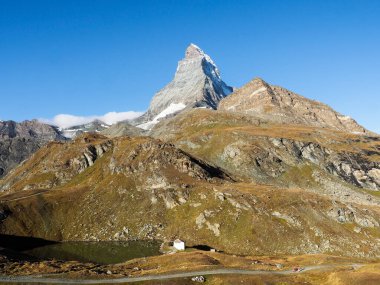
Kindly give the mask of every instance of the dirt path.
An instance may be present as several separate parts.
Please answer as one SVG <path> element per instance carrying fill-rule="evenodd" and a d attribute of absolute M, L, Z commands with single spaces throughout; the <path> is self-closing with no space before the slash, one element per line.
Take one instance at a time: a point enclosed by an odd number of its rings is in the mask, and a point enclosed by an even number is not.
<path fill-rule="evenodd" d="M 11 196 L 15 195 L 19 193 L 14 193 L 6 195 L 0 198 L 0 203 L 10 202 L 15 201 L 21 200 L 36 196 L 41 195 L 49 191 L 50 190 L 38 190 L 38 192 L 36 193 L 28 194 L 24 196 L 19 196 L 13 197 Z"/>
<path fill-rule="evenodd" d="M 219 275 L 280 275 L 301 274 L 307 271 L 325 269 L 332 269 L 338 266 L 328 265 L 318 265 L 314 266 L 306 266 L 302 272 L 294 272 L 290 270 L 282 271 L 273 271 L 237 269 L 221 268 L 223 269 L 214 269 L 198 271 L 177 273 L 170 273 L 159 275 L 151 275 L 135 277 L 126 277 L 111 279 L 69 279 L 65 278 L 59 279 L 39 277 L 14 277 L 0 276 L 0 282 L 9 283 L 37 283 L 60 284 L 113 284 L 128 283 L 146 281 L 160 280 L 191 277 L 196 276 Z M 351 265 L 343 265 L 357 269 L 363 265 L 353 264 Z"/>

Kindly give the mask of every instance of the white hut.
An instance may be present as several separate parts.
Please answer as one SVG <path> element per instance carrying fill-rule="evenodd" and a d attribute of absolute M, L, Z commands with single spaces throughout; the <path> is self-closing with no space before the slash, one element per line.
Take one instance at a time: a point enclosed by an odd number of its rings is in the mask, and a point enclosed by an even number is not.
<path fill-rule="evenodd" d="M 173 243 L 173 247 L 178 250 L 185 250 L 185 242 L 179 239 L 176 239 Z"/>

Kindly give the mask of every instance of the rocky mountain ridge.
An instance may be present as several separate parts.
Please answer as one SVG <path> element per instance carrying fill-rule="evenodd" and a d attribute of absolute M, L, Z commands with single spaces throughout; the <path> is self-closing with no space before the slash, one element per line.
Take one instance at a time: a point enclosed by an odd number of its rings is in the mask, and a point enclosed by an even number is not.
<path fill-rule="evenodd" d="M 270 85 L 260 78 L 255 79 L 238 89 L 232 94 L 220 102 L 218 109 L 224 111 L 239 112 L 259 118 L 279 123 L 285 124 L 294 123 L 319 127 L 331 128 L 344 131 L 359 133 L 370 133 L 351 118 L 335 111 L 330 107 L 322 103 L 308 99 L 284 88 L 277 86 Z"/>
<path fill-rule="evenodd" d="M 65 138 L 56 127 L 41 123 L 36 120 L 31 121 L 24 121 L 20 123 L 13 121 L 0 121 L 0 179 L 4 176 L 12 169 L 21 163 L 21 162 L 30 157 L 30 155 L 49 142 L 55 140 L 65 140 Z"/>
<path fill-rule="evenodd" d="M 70 139 L 74 138 L 79 135 L 85 133 L 99 133 L 110 128 L 110 125 L 109 125 L 105 123 L 100 120 L 97 119 L 93 121 L 85 124 L 73 126 L 72 127 L 64 128 L 60 129 L 60 131 L 65 137 Z"/>
<path fill-rule="evenodd" d="M 44 141 L 49 141 L 58 139 L 62 139 L 62 135 L 59 131 L 57 127 L 42 123 L 36 120 L 30 120 L 32 121 L 27 120 L 19 123 L 14 121 L 0 121 L 0 136 L 2 139 L 23 138 L 27 139 L 32 138 L 38 138 Z"/>
<path fill-rule="evenodd" d="M 130 136 L 132 137 L 137 136 L 141 136 L 146 135 L 147 131 L 143 129 L 136 127 L 132 125 L 127 121 L 122 121 L 112 125 L 108 128 L 101 131 L 100 130 L 100 134 L 102 134 L 108 137 L 115 138 L 113 137 Z"/>

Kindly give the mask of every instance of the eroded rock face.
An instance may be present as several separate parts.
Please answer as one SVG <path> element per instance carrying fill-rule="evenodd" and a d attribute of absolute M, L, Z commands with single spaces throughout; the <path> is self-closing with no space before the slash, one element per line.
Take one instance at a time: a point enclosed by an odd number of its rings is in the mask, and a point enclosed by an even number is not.
<path fill-rule="evenodd" d="M 68 163 L 71 167 L 75 169 L 77 173 L 81 173 L 82 172 L 87 168 L 93 165 L 97 159 L 98 159 L 112 147 L 112 141 L 105 141 L 105 142 L 101 144 L 91 145 L 87 146 L 83 153 L 80 157 L 76 158 L 70 159 Z"/>
<path fill-rule="evenodd" d="M 261 79 L 257 78 L 238 89 L 232 94 L 221 101 L 218 109 L 225 111 L 235 112 L 239 112 L 251 115 L 270 121 L 280 123 L 294 123 L 319 127 L 331 128 L 349 132 L 368 133 L 368 131 L 358 124 L 351 118 L 338 113 L 328 106 L 322 103 L 308 99 L 286 89 L 281 87 L 270 85 Z"/>
<path fill-rule="evenodd" d="M 60 133 L 57 128 L 43 123 L 41 123 L 36 120 L 30 121 L 24 121 L 19 123 L 12 121 L 0 121 L 0 139 L 27 138 L 35 138 L 41 141 L 52 141 L 58 139 L 63 139 L 63 137 Z"/>
<path fill-rule="evenodd" d="M 219 169 L 214 167 L 191 156 L 176 148 L 174 145 L 150 139 L 146 139 L 146 140 L 125 153 L 124 159 L 120 165 L 119 163 L 119 172 L 130 175 L 135 174 L 136 176 L 138 172 L 144 172 L 155 173 L 156 175 L 164 170 L 172 167 L 178 171 L 191 177 L 197 179 L 209 179 L 213 177 L 225 177 L 225 174 Z M 157 185 L 157 178 L 159 183 L 165 183 L 164 180 L 161 180 L 156 177 L 156 181 L 153 180 L 152 186 Z"/>
<path fill-rule="evenodd" d="M 347 182 L 357 186 L 376 190 L 380 190 L 380 185 L 376 179 L 376 175 L 380 170 L 380 164 L 369 160 L 359 154 L 349 153 L 345 152 L 339 153 L 324 147 L 318 144 L 309 142 L 309 143 L 284 139 L 275 139 L 273 141 L 276 146 L 283 147 L 295 157 L 303 161 L 307 161 L 322 167 L 329 172 L 343 179 Z"/>
<path fill-rule="evenodd" d="M 336 205 L 336 203 L 333 203 L 334 207 L 328 212 L 328 215 L 340 223 L 355 223 L 358 227 L 367 228 L 372 228 L 379 227 L 379 222 L 373 217 L 373 213 L 368 210 L 360 211 L 351 205 Z M 360 232 L 358 229 L 356 232 Z"/>
<path fill-rule="evenodd" d="M 39 142 L 34 139 L 16 138 L 11 139 L 2 139 L 0 142 L 0 178 L 4 176 L 12 169 L 18 165 L 36 151 L 43 145 L 43 142 Z"/>
<path fill-rule="evenodd" d="M 34 121 L 26 121 L 19 123 L 12 121 L 0 121 L 0 178 L 5 176 L 7 173 L 26 159 L 30 157 L 30 155 L 46 144 L 51 141 L 58 140 L 60 141 L 65 139 L 55 127 L 32 120 Z"/>
<path fill-rule="evenodd" d="M 281 138 L 260 138 L 260 139 L 249 141 L 239 140 L 226 146 L 220 156 L 220 162 L 224 168 L 228 169 L 233 171 L 239 169 L 236 174 L 242 173 L 253 178 L 266 176 L 275 178 L 286 172 L 288 167 L 310 163 L 338 177 L 351 184 L 364 188 L 375 190 L 380 190 L 379 178 L 380 168 L 380 163 L 371 161 L 366 157 L 356 153 L 342 152 L 341 153 L 327 148 L 313 142 L 304 142 Z"/>
<path fill-rule="evenodd" d="M 378 185 L 380 185 L 380 170 L 377 168 L 373 168 L 367 172 L 367 174 L 374 182 L 375 183 Z"/>

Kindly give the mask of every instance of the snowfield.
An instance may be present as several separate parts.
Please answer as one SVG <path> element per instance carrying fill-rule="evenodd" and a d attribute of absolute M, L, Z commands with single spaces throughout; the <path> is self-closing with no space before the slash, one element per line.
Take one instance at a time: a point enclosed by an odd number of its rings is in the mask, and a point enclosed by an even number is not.
<path fill-rule="evenodd" d="M 168 107 L 161 112 L 155 117 L 154 116 L 153 120 L 136 126 L 138 127 L 145 130 L 149 130 L 154 127 L 153 126 L 159 122 L 159 119 L 164 118 L 169 115 L 177 112 L 185 108 L 186 106 L 185 104 L 181 103 L 171 103 Z"/>

